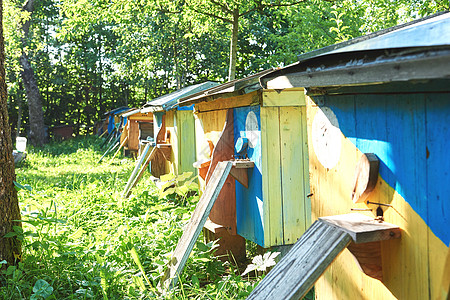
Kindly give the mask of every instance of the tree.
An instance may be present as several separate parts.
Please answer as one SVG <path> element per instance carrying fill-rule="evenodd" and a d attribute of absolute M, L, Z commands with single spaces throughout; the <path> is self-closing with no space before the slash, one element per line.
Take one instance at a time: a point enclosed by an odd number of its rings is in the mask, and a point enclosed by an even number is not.
<path fill-rule="evenodd" d="M 239 26 L 240 18 L 253 12 L 261 12 L 265 9 L 277 8 L 278 7 L 292 6 L 302 2 L 305 0 L 295 1 L 284 1 L 282 0 L 266 2 L 261 0 L 239 0 L 227 2 L 228 1 L 206 0 L 190 0 L 190 7 L 194 12 L 208 16 L 217 19 L 219 19 L 226 23 L 231 24 L 231 33 L 229 59 L 229 71 L 228 75 L 229 81 L 234 80 L 236 75 L 236 68 L 237 50 Z"/>
<path fill-rule="evenodd" d="M 22 54 L 20 58 L 20 63 L 22 67 L 22 71 L 21 74 L 28 101 L 29 113 L 29 120 L 30 130 L 29 139 L 31 144 L 36 145 L 42 145 L 46 140 L 44 121 L 44 117 L 42 105 L 42 99 L 32 66 L 28 57 L 26 47 L 27 43 L 27 39 L 29 36 L 29 32 L 31 21 L 31 17 L 34 10 L 34 0 L 28 0 L 23 7 L 22 10 L 30 14 L 29 18 L 23 23 L 22 28 L 23 33 L 22 42 L 23 46 L 22 50 Z"/>
<path fill-rule="evenodd" d="M 13 231 L 13 226 L 20 226 L 20 223 L 13 220 L 20 220 L 20 212 L 18 204 L 17 192 L 14 187 L 15 173 L 14 163 L 12 155 L 12 148 L 11 133 L 8 119 L 7 106 L 7 91 L 5 79 L 5 67 L 4 69 L 5 58 L 3 32 L 3 1 L 0 0 L 0 147 L 3 151 L 0 151 L 0 238 L 0 261 L 5 260 L 11 265 L 15 263 L 15 257 L 19 257 L 21 252 L 21 246 L 20 241 L 15 238 L 5 238 L 6 233 Z"/>

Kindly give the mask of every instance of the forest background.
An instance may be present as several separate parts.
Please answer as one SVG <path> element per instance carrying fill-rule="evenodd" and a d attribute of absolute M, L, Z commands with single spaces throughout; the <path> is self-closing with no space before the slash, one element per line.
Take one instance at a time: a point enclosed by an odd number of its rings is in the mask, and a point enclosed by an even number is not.
<path fill-rule="evenodd" d="M 83 134 L 91 131 L 95 122 L 100 120 L 105 112 L 121 106 L 137 107 L 154 98 L 186 86 L 208 80 L 223 82 L 235 78 L 241 78 L 269 68 L 288 65 L 296 61 L 299 54 L 409 21 L 448 9 L 448 1 L 432 0 L 349 0 L 335 1 L 313 0 L 296 1 L 230 0 L 226 2 L 219 0 L 111 0 L 4 0 L 4 17 L 9 118 L 13 136 L 29 134 L 30 114 L 41 115 L 45 126 L 74 125 L 75 134 Z M 32 105 L 25 85 L 30 83 L 27 75 L 34 75 L 41 104 Z M 233 37 L 236 54 L 233 59 Z"/>

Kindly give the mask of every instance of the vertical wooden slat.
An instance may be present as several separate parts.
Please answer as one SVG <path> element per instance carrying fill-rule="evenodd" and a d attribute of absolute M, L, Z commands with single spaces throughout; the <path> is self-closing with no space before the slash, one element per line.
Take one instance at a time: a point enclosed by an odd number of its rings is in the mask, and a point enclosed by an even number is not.
<path fill-rule="evenodd" d="M 278 107 L 261 107 L 261 149 L 262 171 L 263 180 L 262 184 L 263 194 L 264 230 L 264 246 L 283 245 L 283 225 L 282 202 L 282 189 L 281 164 L 280 141 L 280 127 L 279 120 L 280 112 Z"/>
<path fill-rule="evenodd" d="M 280 136 L 282 183 L 282 208 L 283 214 L 284 244 L 293 244 L 307 230 L 305 219 L 310 213 L 305 206 L 305 201 L 307 194 L 305 190 L 305 181 L 309 183 L 308 177 L 304 178 L 306 165 L 305 160 L 307 155 L 304 149 L 305 146 L 302 133 L 306 124 L 302 117 L 302 112 L 300 107 L 280 107 Z"/>
<path fill-rule="evenodd" d="M 196 169 L 193 167 L 193 163 L 196 161 L 195 142 L 195 136 L 194 119 L 192 111 L 177 111 L 176 116 L 177 114 L 178 140 L 179 138 L 179 162 L 178 171 L 180 175 L 184 172 L 191 172 L 196 173 Z"/>

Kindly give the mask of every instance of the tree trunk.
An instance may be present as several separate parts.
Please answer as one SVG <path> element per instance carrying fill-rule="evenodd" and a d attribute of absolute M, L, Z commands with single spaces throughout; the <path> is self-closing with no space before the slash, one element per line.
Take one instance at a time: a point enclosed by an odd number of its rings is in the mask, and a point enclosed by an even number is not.
<path fill-rule="evenodd" d="M 44 122 L 44 118 L 42 104 L 42 99 L 33 70 L 29 61 L 29 59 L 25 51 L 26 39 L 28 36 L 31 17 L 23 24 L 22 28 L 24 36 L 22 40 L 23 47 L 22 50 L 22 54 L 19 60 L 23 70 L 22 69 L 21 75 L 24 85 L 28 101 L 29 111 L 29 121 L 30 129 L 29 136 L 30 144 L 37 146 L 39 146 L 46 142 L 46 138 Z M 34 0 L 28 0 L 22 9 L 32 14 L 34 10 Z"/>
<path fill-rule="evenodd" d="M 239 21 L 239 8 L 234 8 L 233 12 L 232 33 L 230 47 L 230 54 L 229 75 L 229 81 L 231 81 L 235 79 L 236 72 L 236 68 L 237 46 L 238 37 Z"/>
<path fill-rule="evenodd" d="M 21 249 L 20 241 L 15 238 L 3 238 L 6 233 L 13 231 L 12 227 L 15 225 L 20 226 L 21 224 L 12 220 L 20 220 L 20 212 L 18 204 L 17 192 L 14 187 L 15 173 L 14 164 L 12 154 L 12 145 L 10 128 L 8 119 L 7 104 L 7 92 L 5 80 L 5 70 L 4 68 L 5 58 L 3 32 L 3 1 L 0 0 L 0 149 L 2 149 L 0 152 L 0 261 L 6 260 L 9 266 L 15 263 L 15 257 L 20 257 Z"/>

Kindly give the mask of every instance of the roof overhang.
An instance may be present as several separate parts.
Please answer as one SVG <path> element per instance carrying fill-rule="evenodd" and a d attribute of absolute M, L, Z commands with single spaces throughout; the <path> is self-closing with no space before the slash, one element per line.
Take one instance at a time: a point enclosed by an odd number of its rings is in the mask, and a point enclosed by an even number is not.
<path fill-rule="evenodd" d="M 344 53 L 335 53 L 317 57 L 291 65 L 283 69 L 267 74 L 260 79 L 262 87 L 270 89 L 282 89 L 296 87 L 344 86 L 353 85 L 362 85 L 392 82 L 444 78 L 450 78 L 450 45 L 449 46 L 435 47 L 381 50 L 372 50 Z"/>

